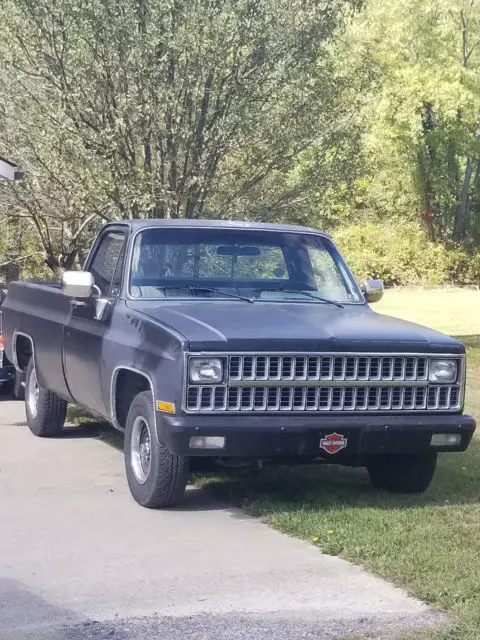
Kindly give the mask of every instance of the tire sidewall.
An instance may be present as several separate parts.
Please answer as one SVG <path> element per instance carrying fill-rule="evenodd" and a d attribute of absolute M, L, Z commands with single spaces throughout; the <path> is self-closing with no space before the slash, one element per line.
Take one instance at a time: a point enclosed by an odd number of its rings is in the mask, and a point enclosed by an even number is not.
<path fill-rule="evenodd" d="M 150 394 L 146 393 L 142 393 L 134 399 L 131 406 L 128 414 L 125 435 L 124 452 L 127 480 L 132 494 L 137 502 L 143 504 L 148 501 L 155 490 L 156 475 L 155 471 L 158 466 L 161 446 L 157 441 L 153 408 Z M 149 474 L 145 483 L 141 484 L 137 479 L 133 470 L 131 460 L 131 444 L 133 432 L 133 426 L 137 417 L 142 417 L 147 424 L 150 431 L 151 449 L 150 454 L 151 458 Z"/>
<path fill-rule="evenodd" d="M 37 415 L 33 416 L 30 411 L 29 403 L 29 399 L 30 379 L 32 374 L 35 370 L 35 366 L 34 361 L 32 356 L 28 365 L 25 378 L 25 408 L 27 420 L 28 425 L 30 429 L 34 434 L 38 435 L 38 421 L 39 415 L 38 413 L 39 409 L 38 402 L 37 407 Z"/>
<path fill-rule="evenodd" d="M 35 364 L 32 356 L 29 363 L 26 374 L 25 383 L 25 408 L 28 427 L 33 434 L 39 437 L 56 437 L 62 434 L 67 408 L 67 402 L 39 385 L 39 395 L 37 401 L 37 412 L 35 416 L 31 414 L 28 401 L 29 397 L 30 381 L 32 374 L 35 370 Z"/>

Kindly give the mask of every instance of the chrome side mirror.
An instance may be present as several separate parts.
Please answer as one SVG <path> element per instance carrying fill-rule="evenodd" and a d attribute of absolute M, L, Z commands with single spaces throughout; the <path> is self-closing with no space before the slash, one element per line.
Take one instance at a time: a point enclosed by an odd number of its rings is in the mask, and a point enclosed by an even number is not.
<path fill-rule="evenodd" d="M 93 276 L 90 272 L 82 271 L 65 271 L 62 275 L 62 290 L 64 295 L 74 298 L 88 298 L 93 295 L 94 287 L 94 280 Z"/>
<path fill-rule="evenodd" d="M 362 288 L 362 291 L 368 303 L 373 303 L 379 301 L 383 297 L 384 291 L 384 286 L 381 280 L 368 279 L 370 280 L 365 281 Z"/>

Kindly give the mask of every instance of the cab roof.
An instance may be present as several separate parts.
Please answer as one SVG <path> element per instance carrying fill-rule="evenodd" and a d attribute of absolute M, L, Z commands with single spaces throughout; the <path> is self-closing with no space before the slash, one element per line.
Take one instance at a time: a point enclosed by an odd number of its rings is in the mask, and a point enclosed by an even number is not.
<path fill-rule="evenodd" d="M 109 223 L 104 226 L 119 225 L 123 225 L 127 226 L 133 231 L 137 231 L 145 228 L 162 227 L 209 229 L 213 228 L 222 229 L 239 229 L 266 231 L 272 231 L 290 233 L 311 233 L 331 237 L 326 233 L 319 230 L 302 226 L 279 224 L 244 221 L 218 220 L 212 219 L 185 219 L 155 219 L 125 220 Z"/>

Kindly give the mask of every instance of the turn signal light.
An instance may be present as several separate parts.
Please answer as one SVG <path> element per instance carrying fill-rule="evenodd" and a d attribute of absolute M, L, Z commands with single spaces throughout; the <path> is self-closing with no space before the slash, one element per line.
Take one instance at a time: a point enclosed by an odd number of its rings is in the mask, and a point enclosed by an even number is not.
<path fill-rule="evenodd" d="M 175 412 L 175 404 L 170 402 L 162 401 L 158 401 L 157 404 L 157 410 L 161 412 L 172 414 L 176 413 Z"/>

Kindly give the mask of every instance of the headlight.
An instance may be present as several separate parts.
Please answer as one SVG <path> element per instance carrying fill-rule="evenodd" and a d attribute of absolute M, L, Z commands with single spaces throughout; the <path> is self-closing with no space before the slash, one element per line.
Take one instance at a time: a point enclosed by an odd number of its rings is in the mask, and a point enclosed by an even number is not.
<path fill-rule="evenodd" d="M 217 358 L 194 358 L 190 360 L 189 367 L 189 378 L 192 383 L 220 383 L 223 379 L 223 363 L 221 359 Z"/>
<path fill-rule="evenodd" d="M 429 381 L 437 383 L 454 383 L 457 378 L 457 373 L 458 369 L 456 360 L 440 359 L 431 359 L 429 369 Z"/>

